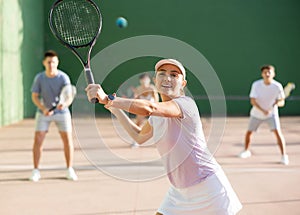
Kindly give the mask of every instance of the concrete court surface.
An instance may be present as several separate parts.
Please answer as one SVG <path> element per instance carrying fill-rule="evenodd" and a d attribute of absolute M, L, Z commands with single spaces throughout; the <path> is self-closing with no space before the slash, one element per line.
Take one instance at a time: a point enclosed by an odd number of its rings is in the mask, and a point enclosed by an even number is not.
<path fill-rule="evenodd" d="M 93 165 L 93 161 L 98 156 L 91 154 L 98 145 L 92 145 L 99 140 L 93 136 L 94 131 L 89 121 L 82 120 L 82 126 L 76 127 L 77 131 L 73 134 L 75 145 L 74 167 L 79 177 L 79 181 L 69 181 L 65 179 L 65 167 L 62 146 L 56 127 L 52 124 L 44 144 L 44 150 L 41 161 L 41 169 L 42 179 L 36 183 L 28 181 L 32 168 L 32 155 L 31 151 L 34 129 L 34 119 L 27 119 L 18 123 L 0 128 L 0 215 L 50 215 L 54 214 L 71 215 L 100 215 L 104 214 L 127 215 L 142 215 L 155 214 L 169 186 L 169 182 L 165 176 L 161 176 L 156 179 L 134 182 L 116 178 L 104 173 L 98 169 L 99 165 Z M 264 215 L 268 214 L 277 215 L 296 215 L 300 213 L 300 117 L 281 117 L 282 129 L 286 139 L 290 165 L 286 166 L 279 164 L 280 155 L 275 138 L 266 125 L 262 125 L 258 132 L 254 134 L 251 148 L 253 156 L 247 159 L 241 159 L 236 156 L 242 149 L 244 136 L 248 121 L 248 117 L 232 117 L 226 119 L 226 124 L 220 147 L 214 155 L 222 166 L 238 196 L 243 204 L 243 208 L 239 215 Z M 102 138 L 112 154 L 134 162 L 130 165 L 116 162 L 103 156 L 103 160 L 108 162 L 102 166 L 109 168 L 116 168 L 119 173 L 124 176 L 137 173 L 132 171 L 135 161 L 155 160 L 158 156 L 154 146 L 135 148 L 131 148 L 126 140 L 120 138 L 115 131 L 110 118 L 97 118 L 96 123 Z M 160 171 L 160 165 L 143 165 L 143 172 L 151 172 Z M 206 135 L 209 131 L 212 121 L 208 118 L 202 118 L 203 125 Z"/>

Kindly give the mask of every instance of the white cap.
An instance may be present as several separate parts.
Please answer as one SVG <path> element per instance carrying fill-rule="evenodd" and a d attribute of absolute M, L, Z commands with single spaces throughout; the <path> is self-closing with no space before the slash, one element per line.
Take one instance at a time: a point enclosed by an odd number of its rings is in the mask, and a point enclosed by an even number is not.
<path fill-rule="evenodd" d="M 184 66 L 178 61 L 174 59 L 163 59 L 159 61 L 158 61 L 155 66 L 155 71 L 159 70 L 157 69 L 159 68 L 163 65 L 166 64 L 170 64 L 175 66 L 179 68 L 182 74 L 184 79 L 186 79 L 186 72 Z"/>

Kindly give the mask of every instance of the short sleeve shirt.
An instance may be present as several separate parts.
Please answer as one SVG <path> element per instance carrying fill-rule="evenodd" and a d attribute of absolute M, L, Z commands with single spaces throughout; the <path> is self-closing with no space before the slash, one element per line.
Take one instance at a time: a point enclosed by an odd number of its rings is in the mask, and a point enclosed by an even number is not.
<path fill-rule="evenodd" d="M 53 103 L 57 103 L 59 98 L 60 93 L 63 87 L 66 85 L 70 84 L 70 80 L 67 74 L 59 70 L 57 75 L 55 77 L 51 78 L 47 77 L 45 73 L 46 72 L 41 72 L 36 75 L 33 82 L 31 90 L 32 93 L 38 93 L 43 104 L 49 109 L 53 107 Z M 64 108 L 66 109 L 60 110 L 55 109 L 55 113 L 59 112 L 63 113 L 69 111 L 68 108 Z"/>
<path fill-rule="evenodd" d="M 266 115 L 260 110 L 256 107 L 252 107 L 250 114 L 252 116 L 261 119 L 265 119 L 270 117 L 273 115 L 278 115 L 278 109 L 277 105 L 274 105 L 277 99 L 284 99 L 285 97 L 282 85 L 278 82 L 274 80 L 268 85 L 266 85 L 262 79 L 255 81 L 252 85 L 250 93 L 250 98 L 255 98 L 258 105 L 262 108 L 266 110 L 268 110 L 272 109 L 272 110 L 269 115 Z"/>
<path fill-rule="evenodd" d="M 208 150 L 202 127 L 202 125 L 198 109 L 194 100 L 187 96 L 183 96 L 172 100 L 177 103 L 181 110 L 183 115 L 183 118 L 172 118 L 152 116 L 148 119 L 153 128 L 153 134 L 157 148 L 162 158 L 162 161 L 170 181 L 175 187 L 182 188 L 188 187 L 197 184 L 216 172 L 219 166 Z"/>

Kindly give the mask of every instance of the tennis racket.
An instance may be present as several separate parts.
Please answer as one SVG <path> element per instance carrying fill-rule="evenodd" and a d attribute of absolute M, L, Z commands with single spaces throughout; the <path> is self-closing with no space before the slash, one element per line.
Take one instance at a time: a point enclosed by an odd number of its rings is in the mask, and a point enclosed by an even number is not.
<path fill-rule="evenodd" d="M 294 83 L 290 82 L 284 87 L 283 91 L 284 89 L 284 93 L 286 98 L 290 96 L 290 94 L 295 88 L 296 87 Z"/>
<path fill-rule="evenodd" d="M 90 65 L 91 52 L 101 31 L 102 23 L 102 17 L 100 11 L 98 7 L 93 1 L 89 0 L 57 0 L 52 6 L 49 15 L 49 25 L 51 30 L 53 34 L 59 41 L 73 52 L 83 65 L 85 72 L 85 76 L 87 84 L 93 84 L 94 80 Z M 98 103 L 98 98 L 94 98 L 90 101 L 93 103 Z"/>
<path fill-rule="evenodd" d="M 53 107 L 49 109 L 49 112 L 52 111 L 57 108 L 58 105 L 62 105 L 64 107 L 69 107 L 72 103 L 76 95 L 76 87 L 70 84 L 68 84 L 63 87 L 59 96 L 55 98 L 56 101 L 52 103 L 52 105 Z"/>

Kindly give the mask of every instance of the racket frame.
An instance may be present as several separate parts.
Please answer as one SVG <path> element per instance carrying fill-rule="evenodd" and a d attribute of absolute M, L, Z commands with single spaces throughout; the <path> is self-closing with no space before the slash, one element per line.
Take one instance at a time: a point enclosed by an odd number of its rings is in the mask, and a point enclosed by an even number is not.
<path fill-rule="evenodd" d="M 57 100 L 56 101 L 52 103 L 52 107 L 48 110 L 49 112 L 55 110 L 61 101 L 60 99 L 66 87 L 70 87 L 72 89 L 70 89 L 72 92 L 72 100 L 69 105 L 65 106 L 68 107 L 72 104 L 72 103 L 77 93 L 76 91 L 76 87 L 75 86 L 71 84 L 68 84 L 64 86 L 61 90 L 59 97 L 56 97 Z"/>
<path fill-rule="evenodd" d="M 48 20 L 50 28 L 54 36 L 65 46 L 71 50 L 80 61 L 84 67 L 85 73 L 86 82 L 89 84 L 95 84 L 94 80 L 93 75 L 91 71 L 90 62 L 91 52 L 101 32 L 102 26 L 102 16 L 100 12 L 99 8 L 93 1 L 89 0 L 84 0 L 90 3 L 94 6 L 98 13 L 100 21 L 99 24 L 97 33 L 91 41 L 92 42 L 83 45 L 79 45 L 75 46 L 71 45 L 63 40 L 57 33 L 52 22 L 52 18 L 53 12 L 56 6 L 65 0 L 57 0 L 52 6 L 50 10 Z M 76 49 L 82 48 L 86 48 L 84 47 L 89 47 L 86 55 L 86 59 L 88 60 L 84 60 L 83 58 Z M 94 103 L 97 101 L 91 101 Z M 97 98 L 93 99 L 94 100 Z"/>
<path fill-rule="evenodd" d="M 291 94 L 291 93 L 296 87 L 295 83 L 292 82 L 288 82 L 283 88 L 284 94 L 285 94 L 285 98 L 288 98 Z"/>

